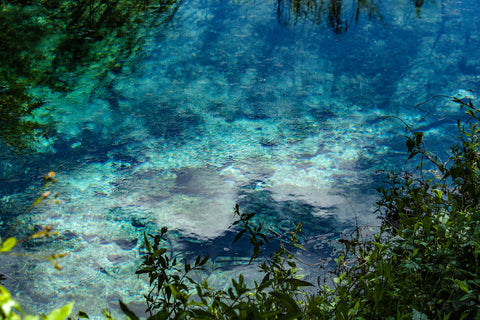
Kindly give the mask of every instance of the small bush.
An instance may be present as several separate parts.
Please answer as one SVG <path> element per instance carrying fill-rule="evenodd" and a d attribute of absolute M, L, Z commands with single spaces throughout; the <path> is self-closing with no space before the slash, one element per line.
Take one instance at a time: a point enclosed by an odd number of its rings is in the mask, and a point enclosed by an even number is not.
<path fill-rule="evenodd" d="M 386 318 L 453 319 L 472 319 L 480 317 L 480 259 L 480 220 L 479 199 L 480 183 L 478 166 L 480 162 L 479 143 L 479 130 L 480 110 L 474 107 L 472 103 L 453 98 L 454 102 L 467 111 L 468 119 L 467 123 L 457 122 L 458 142 L 451 147 L 451 155 L 447 162 L 443 162 L 426 149 L 422 132 L 415 132 L 407 126 L 412 135 L 407 138 L 408 159 L 416 159 L 418 163 L 415 172 L 400 174 L 392 173 L 388 175 L 387 186 L 380 188 L 379 213 L 384 222 L 381 230 L 370 242 L 358 242 L 357 238 L 346 240 L 343 258 L 358 261 L 350 268 L 343 268 L 344 279 L 338 289 L 347 291 L 341 298 L 338 306 L 343 312 L 367 319 Z"/>
<path fill-rule="evenodd" d="M 380 232 L 367 237 L 359 225 L 350 238 L 339 240 L 343 247 L 336 260 L 337 266 L 331 275 L 334 287 L 314 285 L 301 279 L 298 273 L 297 261 L 289 248 L 302 248 L 297 239 L 301 226 L 301 222 L 274 253 L 266 257 L 261 247 L 270 241 L 261 225 L 255 225 L 250 221 L 254 214 L 241 214 L 237 206 L 235 211 L 239 218 L 235 223 L 240 229 L 235 241 L 248 234 L 253 250 L 250 263 L 262 256 L 259 268 L 263 275 L 262 281 L 248 284 L 242 275 L 231 281 L 231 287 L 225 290 L 213 289 L 206 280 L 198 282 L 188 276 L 192 271 L 200 269 L 207 263 L 208 257 L 199 256 L 193 264 L 179 260 L 163 244 L 168 236 L 165 228 L 158 236 L 145 236 L 146 251 L 142 268 L 136 273 L 147 273 L 150 279 L 151 289 L 146 298 L 151 319 L 450 319 L 467 319 L 480 318 L 480 218 L 479 201 L 480 183 L 478 166 L 480 162 L 479 141 L 479 129 L 480 112 L 472 103 L 452 98 L 460 107 L 465 109 L 469 119 L 466 123 L 458 122 L 458 142 L 451 149 L 451 156 L 445 163 L 426 149 L 422 133 L 407 127 L 410 132 L 406 142 L 408 161 L 419 161 L 415 171 L 402 174 L 391 172 L 387 177 L 385 186 L 379 189 L 378 212 L 383 222 Z M 301 293 L 308 287 L 316 287 L 316 292 L 312 294 Z M 136 318 L 123 304 L 123 309 L 128 316 Z"/>

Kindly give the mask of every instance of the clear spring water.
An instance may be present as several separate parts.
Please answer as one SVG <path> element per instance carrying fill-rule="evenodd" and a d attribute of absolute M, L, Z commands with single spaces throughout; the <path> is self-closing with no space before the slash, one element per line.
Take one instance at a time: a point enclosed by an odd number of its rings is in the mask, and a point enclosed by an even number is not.
<path fill-rule="evenodd" d="M 134 275 L 141 257 L 141 238 L 144 231 L 155 233 L 163 225 L 173 230 L 174 246 L 192 254 L 199 252 L 212 254 L 218 266 L 231 265 L 212 274 L 209 280 L 220 285 L 223 280 L 239 271 L 251 273 L 252 268 L 238 263 L 248 254 L 247 248 L 231 248 L 232 233 L 226 230 L 233 220 L 232 207 L 239 202 L 243 211 L 258 212 L 258 218 L 277 231 L 287 229 L 292 222 L 305 221 L 304 233 L 309 252 L 301 257 L 314 264 L 329 255 L 325 239 L 334 239 L 355 223 L 355 214 L 361 223 L 374 224 L 375 187 L 383 180 L 378 170 L 403 170 L 405 163 L 405 131 L 401 121 L 383 118 L 392 115 L 425 132 L 430 147 L 443 155 L 455 134 L 455 121 L 462 113 L 448 99 L 437 98 L 417 109 L 415 105 L 439 94 L 475 98 L 480 78 L 480 1 L 425 1 L 418 11 L 412 1 L 378 1 L 371 17 L 363 10 L 356 21 L 354 3 L 344 3 L 341 24 L 325 15 L 317 25 L 315 15 L 304 12 L 296 16 L 283 1 L 184 1 L 172 22 L 150 31 L 140 58 L 129 62 L 106 78 L 98 79 L 90 74 L 70 75 L 75 90 L 64 94 L 43 91 L 38 93 L 47 103 L 36 112 L 36 120 L 54 125 L 57 136 L 38 146 L 38 153 L 19 158 L 9 155 L 3 157 L 2 207 L 13 216 L 19 214 L 17 203 L 31 201 L 38 192 L 41 174 L 53 170 L 60 179 L 53 189 L 60 194 L 60 203 L 40 206 L 23 218 L 23 226 L 54 225 L 60 234 L 57 241 L 38 241 L 17 250 L 41 253 L 69 252 L 60 262 L 64 269 L 58 272 L 50 263 L 28 258 L 4 257 L 0 271 L 8 277 L 5 283 L 23 305 L 36 310 L 47 310 L 73 300 L 77 308 L 98 315 L 102 308 L 115 308 L 119 298 L 140 312 L 147 281 Z"/>

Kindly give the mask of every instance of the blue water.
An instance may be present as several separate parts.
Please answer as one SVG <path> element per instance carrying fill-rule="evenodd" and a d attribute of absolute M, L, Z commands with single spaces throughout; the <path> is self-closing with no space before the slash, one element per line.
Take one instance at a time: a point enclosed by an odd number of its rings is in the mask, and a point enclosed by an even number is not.
<path fill-rule="evenodd" d="M 60 204 L 42 204 L 23 219 L 25 226 L 53 224 L 60 233 L 59 241 L 46 241 L 29 248 L 40 253 L 66 251 L 70 254 L 60 262 L 65 269 L 60 272 L 39 260 L 8 258 L 0 271 L 8 276 L 6 283 L 22 303 L 34 309 L 39 305 L 55 306 L 73 300 L 80 309 L 97 315 L 103 307 L 116 308 L 116 301 L 121 298 L 139 311 L 148 283 L 133 274 L 140 260 L 141 238 L 144 230 L 155 234 L 162 225 L 173 230 L 173 246 L 190 254 L 205 252 L 212 255 L 219 266 L 231 265 L 210 276 L 212 282 L 222 286 L 225 279 L 239 271 L 253 273 L 252 268 L 241 264 L 247 254 L 246 248 L 231 248 L 232 233 L 226 230 L 234 218 L 232 209 L 237 202 L 245 212 L 258 212 L 258 219 L 278 232 L 289 228 L 293 222 L 305 221 L 304 240 L 310 251 L 301 258 L 314 263 L 330 256 L 328 239 L 334 239 L 353 226 L 356 219 L 363 224 L 378 224 L 374 216 L 375 188 L 384 179 L 381 170 L 403 170 L 405 166 L 405 128 L 399 120 L 383 117 L 394 116 L 425 132 L 429 147 L 443 156 L 454 137 L 456 119 L 463 114 L 448 98 L 436 98 L 418 108 L 417 104 L 437 95 L 454 95 L 475 100 L 479 90 L 480 56 L 479 1 L 427 1 L 417 10 L 412 1 L 380 1 L 371 12 L 361 11 L 356 22 L 354 3 L 344 3 L 341 23 L 303 11 L 296 17 L 284 2 L 192 1 L 184 1 L 172 22 L 150 30 L 141 55 L 122 62 L 122 68 L 98 80 L 93 72 L 70 75 L 73 92 L 59 93 L 43 88 L 32 89 L 46 104 L 36 112 L 36 120 L 53 125 L 56 134 L 48 140 L 37 140 L 37 152 L 19 158 L 7 153 L 1 163 L 4 181 L 0 196 L 9 215 L 17 215 L 38 192 L 41 175 L 53 169 L 60 181 L 52 188 L 59 193 Z"/>

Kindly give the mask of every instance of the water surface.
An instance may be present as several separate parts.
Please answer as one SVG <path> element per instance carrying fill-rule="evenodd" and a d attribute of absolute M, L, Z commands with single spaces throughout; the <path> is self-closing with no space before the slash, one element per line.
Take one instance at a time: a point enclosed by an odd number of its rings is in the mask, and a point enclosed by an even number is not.
<path fill-rule="evenodd" d="M 257 212 L 258 219 L 278 232 L 289 228 L 295 222 L 304 221 L 305 240 L 310 252 L 301 256 L 311 262 L 318 262 L 330 255 L 326 240 L 336 238 L 356 222 L 376 225 L 374 213 L 375 189 L 384 178 L 379 170 L 403 170 L 405 163 L 405 129 L 400 121 L 384 117 L 395 116 L 425 132 L 430 147 L 443 156 L 455 133 L 455 122 L 462 112 L 448 99 L 436 98 L 416 109 L 417 104 L 437 95 L 452 95 L 474 99 L 479 85 L 479 1 L 426 1 L 417 9 L 412 1 L 379 1 L 357 10 L 356 3 L 344 3 L 341 14 L 335 16 L 328 10 L 313 12 L 301 7 L 296 10 L 287 2 L 219 1 L 183 1 L 174 18 L 148 31 L 140 54 L 120 62 L 121 66 L 98 79 L 95 72 L 65 75 L 74 90 L 64 93 L 39 87 L 31 89 L 45 104 L 35 112 L 36 120 L 54 126 L 54 136 L 38 145 L 36 152 L 20 157 L 5 153 L 3 158 L 2 217 L 7 221 L 38 193 L 40 176 L 53 169 L 59 180 L 54 189 L 60 194 L 60 204 L 41 205 L 23 219 L 25 226 L 54 225 L 60 234 L 59 241 L 47 241 L 21 249 L 41 252 L 68 251 L 69 255 L 62 261 L 63 269 L 60 273 L 48 263 L 9 257 L 0 271 L 7 275 L 6 285 L 29 307 L 46 304 L 50 308 L 75 299 L 77 308 L 97 315 L 103 307 L 116 308 L 116 300 L 121 299 L 140 310 L 147 283 L 133 274 L 140 262 L 143 231 L 154 233 L 163 225 L 173 230 L 174 246 L 189 253 L 205 252 L 211 254 L 221 266 L 230 265 L 209 278 L 219 284 L 240 269 L 250 274 L 252 268 L 239 264 L 249 252 L 244 248 L 231 248 L 232 233 L 227 229 L 234 219 L 232 207 L 238 202 L 244 212 Z"/>

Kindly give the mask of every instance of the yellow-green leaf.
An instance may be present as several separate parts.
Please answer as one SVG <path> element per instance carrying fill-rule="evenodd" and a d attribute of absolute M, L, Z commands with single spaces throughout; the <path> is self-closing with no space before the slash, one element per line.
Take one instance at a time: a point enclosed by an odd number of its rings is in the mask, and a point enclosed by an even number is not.
<path fill-rule="evenodd" d="M 74 302 L 70 303 L 61 308 L 53 310 L 45 319 L 46 320 L 63 320 L 67 318 L 70 314 L 72 311 L 74 303 L 72 303 Z"/>
<path fill-rule="evenodd" d="M 11 250 L 16 244 L 17 242 L 16 238 L 12 237 L 11 237 L 7 239 L 2 243 L 1 242 L 0 252 L 7 252 Z"/>
<path fill-rule="evenodd" d="M 461 280 L 455 279 L 454 281 L 459 287 L 459 288 L 465 292 L 468 292 L 469 291 L 469 287 L 467 283 L 466 282 Z"/>
<path fill-rule="evenodd" d="M 7 302 L 7 301 L 11 299 L 11 295 L 10 294 L 6 288 L 0 285 L 0 305 L 2 305 Z"/>
<path fill-rule="evenodd" d="M 12 299 L 10 294 L 6 288 L 0 285 L 0 312 L 4 312 L 2 313 L 8 316 L 7 317 L 11 315 L 14 309 L 21 312 L 21 309 L 17 302 Z"/>

